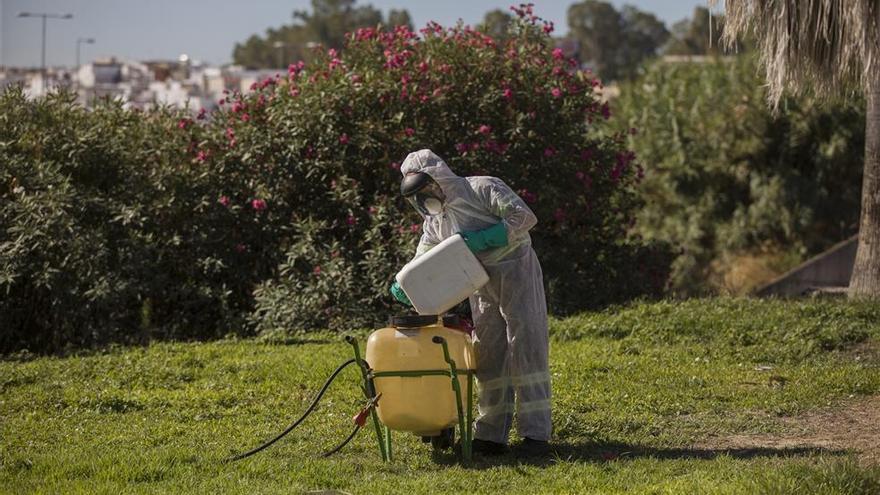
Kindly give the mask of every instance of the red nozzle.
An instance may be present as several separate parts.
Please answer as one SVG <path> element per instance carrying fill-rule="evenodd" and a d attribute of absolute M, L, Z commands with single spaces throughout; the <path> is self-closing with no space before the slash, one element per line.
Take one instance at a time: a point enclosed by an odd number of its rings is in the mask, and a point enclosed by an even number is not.
<path fill-rule="evenodd" d="M 361 427 L 365 425 L 367 417 L 369 413 L 369 407 L 365 408 L 355 415 L 354 415 L 352 419 L 355 424 Z"/>

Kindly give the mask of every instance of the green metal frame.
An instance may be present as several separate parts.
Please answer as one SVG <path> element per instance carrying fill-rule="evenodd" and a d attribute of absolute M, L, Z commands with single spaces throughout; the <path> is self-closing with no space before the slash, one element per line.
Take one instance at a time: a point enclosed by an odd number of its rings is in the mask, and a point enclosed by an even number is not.
<path fill-rule="evenodd" d="M 472 458 L 473 426 L 473 410 L 474 370 L 459 370 L 455 362 L 450 356 L 446 340 L 439 336 L 435 336 L 431 341 L 441 346 L 445 361 L 449 366 L 449 370 L 416 370 L 376 372 L 370 369 L 368 364 L 361 356 L 357 341 L 352 337 L 346 337 L 346 341 L 353 347 L 356 362 L 361 370 L 364 383 L 362 389 L 368 399 L 373 399 L 376 395 L 374 379 L 384 377 L 404 377 L 447 376 L 451 378 L 452 389 L 455 394 L 459 429 L 461 441 L 461 457 L 466 462 L 470 462 Z M 373 408 L 371 414 L 381 457 L 386 463 L 392 460 L 392 446 L 391 429 L 379 421 L 377 414 Z M 467 374 L 466 408 L 462 403 L 461 394 L 461 385 L 458 379 L 460 374 Z"/>

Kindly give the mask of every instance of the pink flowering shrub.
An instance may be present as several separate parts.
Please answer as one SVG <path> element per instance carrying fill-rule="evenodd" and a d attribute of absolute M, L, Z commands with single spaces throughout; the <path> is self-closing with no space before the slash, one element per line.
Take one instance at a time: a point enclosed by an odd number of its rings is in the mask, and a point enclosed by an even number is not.
<path fill-rule="evenodd" d="M 253 209 L 223 210 L 241 238 L 227 240 L 249 245 L 255 263 L 278 262 L 276 273 L 256 288 L 256 308 L 252 321 L 262 330 L 374 324 L 401 309 L 385 293 L 394 273 L 412 256 L 419 233 L 409 228 L 420 220 L 399 196 L 399 164 L 408 152 L 427 147 L 440 154 L 459 175 L 497 175 L 522 194 L 540 218 L 532 237 L 545 266 L 551 307 L 558 312 L 598 306 L 663 288 L 662 276 L 646 283 L 628 271 L 629 259 L 646 248 L 626 241 L 636 201 L 632 191 L 643 165 L 624 145 L 627 133 L 611 133 L 605 122 L 611 113 L 593 90 L 601 84 L 553 47 L 546 23 L 523 9 L 508 41 L 499 42 L 466 26 L 447 28 L 432 23 L 422 30 L 365 28 L 351 33 L 345 49 L 319 54 L 311 64 L 292 63 L 288 72 L 257 84 L 249 94 L 233 94 L 207 127 L 193 131 L 200 150 L 207 150 L 206 172 L 218 182 L 214 197 L 265 198 L 268 207 L 255 217 Z"/>

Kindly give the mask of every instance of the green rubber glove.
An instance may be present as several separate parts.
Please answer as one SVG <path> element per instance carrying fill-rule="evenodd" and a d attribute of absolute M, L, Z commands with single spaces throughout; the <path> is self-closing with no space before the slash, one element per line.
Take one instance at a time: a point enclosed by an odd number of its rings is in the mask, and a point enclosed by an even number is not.
<path fill-rule="evenodd" d="M 390 292 L 396 300 L 408 306 L 412 306 L 412 304 L 398 282 L 395 281 L 390 288 Z"/>
<path fill-rule="evenodd" d="M 489 249 L 507 246 L 508 241 L 506 228 L 503 223 L 499 223 L 491 227 L 477 231 L 465 231 L 460 233 L 470 250 L 475 253 Z"/>

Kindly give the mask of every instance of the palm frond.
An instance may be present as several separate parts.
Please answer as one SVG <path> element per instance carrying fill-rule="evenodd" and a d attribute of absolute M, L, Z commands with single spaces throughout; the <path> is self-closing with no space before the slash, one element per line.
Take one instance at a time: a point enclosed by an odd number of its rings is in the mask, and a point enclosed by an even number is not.
<path fill-rule="evenodd" d="M 809 88 L 818 94 L 829 95 L 880 84 L 880 0 L 724 0 L 725 21 L 722 38 L 727 46 L 733 46 L 739 36 L 750 36 L 756 41 L 762 64 L 765 68 L 769 86 L 768 99 L 773 107 L 777 106 L 785 88 L 799 94 Z M 710 6 L 714 6 L 719 0 L 709 0 Z"/>

